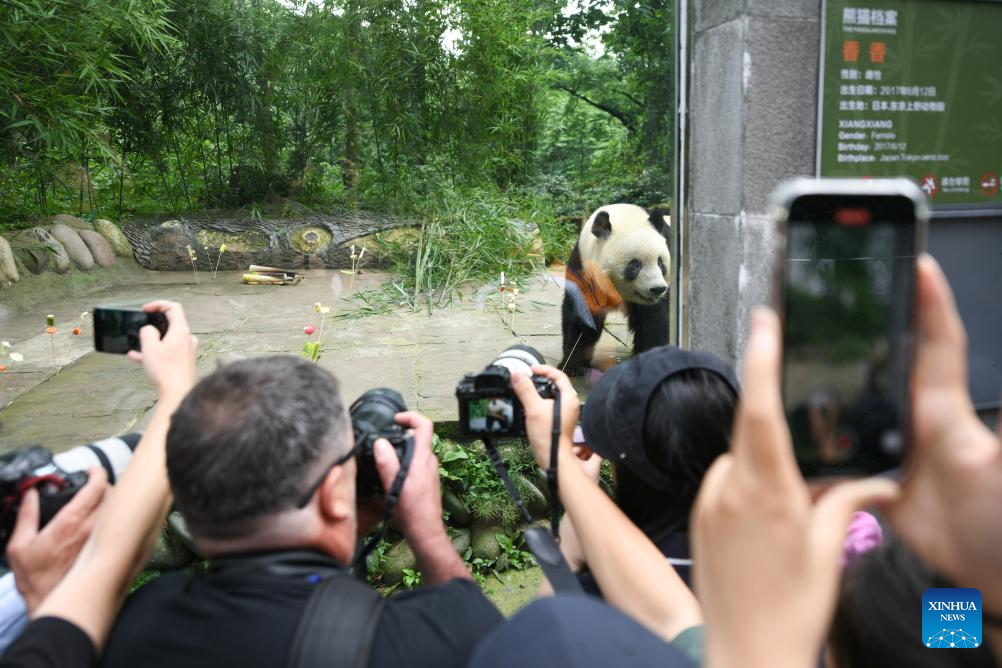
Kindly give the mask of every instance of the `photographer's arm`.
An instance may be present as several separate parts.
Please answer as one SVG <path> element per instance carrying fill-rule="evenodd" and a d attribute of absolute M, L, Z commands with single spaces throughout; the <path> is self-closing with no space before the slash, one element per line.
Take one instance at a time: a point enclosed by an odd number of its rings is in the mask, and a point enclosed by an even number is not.
<path fill-rule="evenodd" d="M 571 518 L 590 570 L 598 582 L 607 601 L 628 614 L 667 641 L 671 641 L 682 631 L 702 622 L 700 606 L 691 592 L 655 545 L 632 523 L 581 467 L 572 451 L 571 434 L 576 423 L 579 405 L 574 391 L 565 375 L 549 366 L 536 366 L 533 371 L 554 380 L 561 393 L 561 434 L 558 451 L 558 472 L 559 494 L 567 513 Z M 549 463 L 553 402 L 541 398 L 526 377 L 514 374 L 513 385 L 525 411 L 528 437 L 540 466 L 547 467 Z"/>
<path fill-rule="evenodd" d="M 433 422 L 415 412 L 397 413 L 396 420 L 400 424 L 412 429 L 414 440 L 414 452 L 395 513 L 395 518 L 417 559 L 424 581 L 429 584 L 440 584 L 455 578 L 472 579 L 472 575 L 450 541 L 442 517 L 442 511 L 438 461 L 432 450 Z M 385 489 L 390 489 L 400 465 L 395 450 L 384 438 L 374 443 L 374 457 Z"/>
<path fill-rule="evenodd" d="M 162 341 L 155 327 L 147 326 L 140 331 L 142 354 L 130 353 L 130 358 L 141 361 L 159 397 L 152 419 L 135 451 L 133 458 L 117 485 L 108 494 L 108 499 L 101 511 L 94 530 L 77 561 L 66 576 L 37 610 L 36 617 L 51 616 L 63 618 L 81 628 L 100 651 L 138 565 L 142 564 L 171 500 L 166 470 L 165 442 L 171 416 L 195 381 L 195 354 L 198 340 L 191 333 L 181 306 L 171 302 L 154 302 L 143 307 L 148 312 L 161 311 L 166 313 L 170 325 Z"/>

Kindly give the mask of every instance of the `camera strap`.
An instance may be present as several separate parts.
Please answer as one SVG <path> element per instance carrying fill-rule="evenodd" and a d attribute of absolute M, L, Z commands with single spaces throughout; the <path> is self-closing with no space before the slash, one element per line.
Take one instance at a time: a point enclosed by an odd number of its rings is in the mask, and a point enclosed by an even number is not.
<path fill-rule="evenodd" d="M 551 528 L 549 532 L 541 527 L 529 527 L 524 529 L 526 543 L 556 593 L 579 593 L 583 591 L 580 582 L 570 568 L 559 547 L 558 540 L 560 506 L 558 494 L 556 470 L 557 462 L 557 451 L 560 433 L 560 401 L 559 390 L 555 389 L 550 465 L 546 471 L 550 497 L 549 501 Z M 489 437 L 485 436 L 483 440 L 487 454 L 526 524 L 531 523 L 533 519 L 524 502 L 523 497 L 510 477 L 498 451 Z"/>
<path fill-rule="evenodd" d="M 551 446 L 549 464 L 546 470 L 546 475 L 550 496 L 549 511 L 550 509 L 551 532 L 554 540 L 559 542 L 559 519 L 562 508 L 560 502 L 558 492 L 557 465 L 560 431 L 561 403 L 560 390 L 555 384 L 553 388 L 554 396 L 553 411 L 551 429 Z"/>
<path fill-rule="evenodd" d="M 392 520 L 395 508 L 398 503 L 409 469 L 413 456 L 415 443 L 412 434 L 408 433 L 406 437 L 405 446 L 399 469 L 389 490 L 386 495 L 384 509 L 384 519 L 378 528 L 357 552 L 352 563 L 352 569 L 359 579 L 365 579 L 366 571 L 366 560 L 369 554 L 373 551 L 385 534 L 386 528 Z"/>

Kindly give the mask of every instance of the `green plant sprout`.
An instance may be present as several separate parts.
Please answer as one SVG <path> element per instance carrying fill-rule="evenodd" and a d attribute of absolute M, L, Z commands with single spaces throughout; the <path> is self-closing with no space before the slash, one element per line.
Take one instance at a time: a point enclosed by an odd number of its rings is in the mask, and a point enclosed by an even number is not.
<path fill-rule="evenodd" d="M 321 353 L 324 334 L 324 329 L 327 318 L 331 312 L 331 308 L 318 302 L 314 304 L 314 310 L 321 315 L 321 323 L 316 341 L 312 341 L 311 338 L 318 330 L 315 326 L 311 324 L 304 327 L 304 332 L 307 337 L 307 341 L 300 353 L 315 364 L 318 363 Z"/>

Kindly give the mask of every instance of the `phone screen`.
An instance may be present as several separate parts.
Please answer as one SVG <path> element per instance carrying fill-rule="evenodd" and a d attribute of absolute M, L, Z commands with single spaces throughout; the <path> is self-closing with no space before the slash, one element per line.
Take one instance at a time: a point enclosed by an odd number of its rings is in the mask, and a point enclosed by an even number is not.
<path fill-rule="evenodd" d="M 784 403 L 798 461 L 804 474 L 814 476 L 871 474 L 899 466 L 904 455 L 908 417 L 908 392 L 911 357 L 917 249 L 916 218 L 913 201 L 903 196 L 855 196 L 807 195 L 796 198 L 790 208 L 783 272 L 784 359 L 783 370 Z"/>
<path fill-rule="evenodd" d="M 117 309 L 97 307 L 93 310 L 95 350 L 102 352 L 124 354 L 131 350 L 140 350 L 139 329 L 148 324 L 153 325 L 159 329 L 162 337 L 166 331 L 167 325 L 166 318 L 163 313 L 148 313 L 137 310 Z"/>

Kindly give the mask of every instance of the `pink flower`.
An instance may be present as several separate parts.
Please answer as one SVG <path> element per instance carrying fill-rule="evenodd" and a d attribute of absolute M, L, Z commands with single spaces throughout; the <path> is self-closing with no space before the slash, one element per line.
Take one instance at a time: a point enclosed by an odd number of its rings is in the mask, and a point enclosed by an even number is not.
<path fill-rule="evenodd" d="M 304 333 L 308 336 L 312 336 L 316 331 L 316 327 L 313 325 L 307 325 L 304 329 Z"/>

